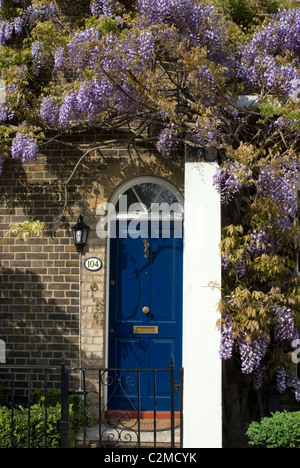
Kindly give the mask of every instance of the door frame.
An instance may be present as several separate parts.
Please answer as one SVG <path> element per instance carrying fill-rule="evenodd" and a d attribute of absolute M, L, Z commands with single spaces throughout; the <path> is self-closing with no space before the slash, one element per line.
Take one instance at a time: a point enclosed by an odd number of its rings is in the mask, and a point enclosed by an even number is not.
<path fill-rule="evenodd" d="M 116 205 L 120 196 L 130 188 L 135 185 L 145 183 L 155 183 L 170 190 L 177 199 L 178 203 L 180 203 L 182 207 L 182 222 L 183 224 L 184 208 L 184 199 L 180 191 L 172 184 L 168 181 L 160 177 L 152 176 L 142 176 L 138 177 L 135 177 L 120 185 L 114 193 L 108 202 L 116 206 Z M 106 280 L 105 282 L 106 292 L 105 311 L 106 309 L 105 320 L 105 358 L 104 360 L 106 369 L 108 367 L 109 331 L 109 314 L 110 312 L 109 307 L 110 299 L 109 295 L 110 287 L 110 237 L 107 235 L 106 252 Z M 147 218 L 132 214 L 129 217 L 128 213 L 127 216 L 121 215 L 117 215 L 117 219 L 122 220 L 140 219 L 144 220 Z M 107 401 L 107 394 L 104 395 L 105 401 Z"/>

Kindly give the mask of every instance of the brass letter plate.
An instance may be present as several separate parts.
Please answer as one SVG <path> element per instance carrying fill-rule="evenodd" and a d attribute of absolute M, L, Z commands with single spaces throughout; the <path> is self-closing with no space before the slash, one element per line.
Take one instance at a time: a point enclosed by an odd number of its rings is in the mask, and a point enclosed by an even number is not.
<path fill-rule="evenodd" d="M 133 326 L 133 333 L 136 334 L 158 334 L 158 326 Z"/>

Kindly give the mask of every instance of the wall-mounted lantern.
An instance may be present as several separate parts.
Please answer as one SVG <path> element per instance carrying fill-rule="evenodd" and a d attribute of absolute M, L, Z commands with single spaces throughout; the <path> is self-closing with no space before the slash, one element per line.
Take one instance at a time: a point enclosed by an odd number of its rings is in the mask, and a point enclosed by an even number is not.
<path fill-rule="evenodd" d="M 83 249 L 87 241 L 88 234 L 90 227 L 86 225 L 83 221 L 83 217 L 84 216 L 80 215 L 76 224 L 72 227 L 73 239 L 75 245 L 78 253 L 82 252 Z"/>

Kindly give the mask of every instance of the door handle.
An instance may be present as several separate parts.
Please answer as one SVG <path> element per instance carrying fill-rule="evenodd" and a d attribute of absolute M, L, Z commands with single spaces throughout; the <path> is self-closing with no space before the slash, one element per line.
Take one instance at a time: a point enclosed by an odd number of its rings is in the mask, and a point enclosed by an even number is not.
<path fill-rule="evenodd" d="M 150 311 L 149 307 L 146 306 L 142 308 L 142 312 L 146 314 L 148 314 Z"/>

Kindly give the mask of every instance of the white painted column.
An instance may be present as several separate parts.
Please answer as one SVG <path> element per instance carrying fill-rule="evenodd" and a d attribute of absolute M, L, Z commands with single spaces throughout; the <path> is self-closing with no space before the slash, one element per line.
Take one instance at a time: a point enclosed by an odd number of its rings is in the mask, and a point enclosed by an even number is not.
<path fill-rule="evenodd" d="M 213 185 L 213 176 L 218 166 L 216 162 L 185 162 L 185 205 L 183 305 L 183 356 L 184 378 L 184 448 L 222 448 L 222 404 L 221 382 L 222 378 L 221 361 L 219 357 L 220 333 L 216 326 L 219 315 L 217 308 L 217 304 L 220 298 L 220 290 L 209 285 L 210 281 L 221 285 L 221 263 L 219 247 L 221 232 L 220 194 Z"/>

